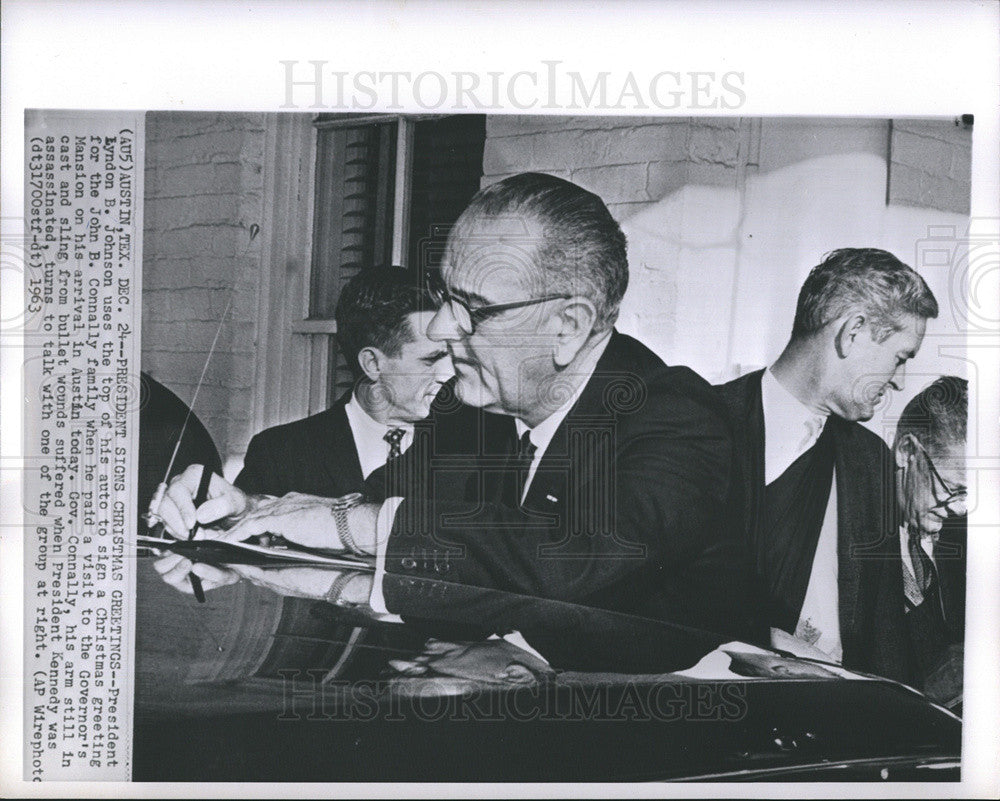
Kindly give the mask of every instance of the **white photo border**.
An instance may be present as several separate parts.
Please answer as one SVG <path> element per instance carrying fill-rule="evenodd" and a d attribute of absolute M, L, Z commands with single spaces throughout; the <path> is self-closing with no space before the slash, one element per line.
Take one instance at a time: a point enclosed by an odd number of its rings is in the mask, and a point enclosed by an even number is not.
<path fill-rule="evenodd" d="M 1000 6 L 988 0 L 819 2 L 808 0 L 762 3 L 704 2 L 553 3 L 341 2 L 125 2 L 9 0 L 2 5 L 2 236 L 20 235 L 23 203 L 23 113 L 26 108 L 273 111 L 285 103 L 284 61 L 320 60 L 349 73 L 379 71 L 505 73 L 543 70 L 547 60 L 584 72 L 651 76 L 663 71 L 741 73 L 745 101 L 736 109 L 704 110 L 688 106 L 661 113 L 683 114 L 911 117 L 974 114 L 972 216 L 989 236 L 999 236 L 1000 206 L 1000 46 L 996 37 Z M 14 326 L 2 332 L 2 553 L 0 557 L 0 642 L 4 642 L 0 695 L 2 707 L 0 790 L 4 795 L 153 797 L 194 793 L 217 798 L 239 791 L 244 797 L 329 795 L 321 784 L 187 785 L 23 783 L 21 777 L 21 704 L 22 624 L 19 463 L 21 436 L 20 353 Z M 1000 547 L 971 552 L 966 656 L 970 677 L 964 727 L 962 784 L 947 791 L 970 797 L 995 797 L 1000 791 L 996 743 L 1000 740 L 1000 688 L 996 634 L 1000 618 Z M 417 796 L 610 795 L 715 796 L 728 786 L 475 786 L 411 784 L 393 793 Z M 741 786 L 745 795 L 936 796 L 942 788 L 931 785 L 756 785 Z M 999 447 L 997 404 L 1000 398 L 999 331 L 994 342 L 969 354 L 978 364 L 979 398 L 990 398 L 980 436 Z M 3 269 L 4 320 L 24 291 L 15 269 Z M 380 785 L 343 785 L 336 792 L 347 798 L 388 791 Z M 984 286 L 983 308 L 1000 308 L 995 275 Z M 619 109 L 581 109 L 579 113 L 653 114 L 634 105 Z M 998 487 L 981 492 L 980 507 L 999 508 Z M 514 113 L 574 113 L 568 109 L 518 108 L 505 104 Z M 376 111 L 390 105 L 390 97 L 379 95 Z M 405 103 L 401 111 L 427 111 Z"/>

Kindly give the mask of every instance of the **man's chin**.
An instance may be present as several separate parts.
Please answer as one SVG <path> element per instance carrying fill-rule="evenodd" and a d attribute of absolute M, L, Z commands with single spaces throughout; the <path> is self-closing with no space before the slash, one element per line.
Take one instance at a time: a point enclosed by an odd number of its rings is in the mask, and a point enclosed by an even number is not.
<path fill-rule="evenodd" d="M 874 417 L 877 406 L 877 401 L 864 404 L 855 409 L 853 414 L 846 419 L 857 422 L 866 422 L 870 420 Z"/>
<path fill-rule="evenodd" d="M 480 408 L 488 407 L 492 400 L 486 392 L 485 388 L 474 371 L 463 371 L 459 373 L 456 369 L 457 377 L 455 384 L 455 391 L 457 396 L 465 405 Z"/>
<path fill-rule="evenodd" d="M 923 515 L 920 521 L 920 527 L 923 532 L 930 535 L 938 534 L 943 527 L 944 523 L 942 518 L 932 513 L 928 513 Z"/>

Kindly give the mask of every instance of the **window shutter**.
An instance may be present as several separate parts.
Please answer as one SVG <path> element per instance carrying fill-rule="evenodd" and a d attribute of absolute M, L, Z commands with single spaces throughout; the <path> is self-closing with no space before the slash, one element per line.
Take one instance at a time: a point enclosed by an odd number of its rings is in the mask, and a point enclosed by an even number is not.
<path fill-rule="evenodd" d="M 391 253 L 396 134 L 396 121 L 325 127 L 320 122 L 317 144 L 316 210 L 309 310 L 309 319 L 332 319 L 342 286 L 361 269 L 388 265 Z M 330 373 L 332 396 L 336 397 L 353 384 L 351 372 L 331 341 L 330 363 L 336 366 Z"/>

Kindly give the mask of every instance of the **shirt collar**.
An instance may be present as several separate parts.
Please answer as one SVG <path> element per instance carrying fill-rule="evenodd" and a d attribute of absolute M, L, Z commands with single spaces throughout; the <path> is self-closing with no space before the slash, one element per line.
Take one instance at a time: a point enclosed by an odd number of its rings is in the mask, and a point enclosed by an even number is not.
<path fill-rule="evenodd" d="M 404 436 L 400 442 L 400 452 L 406 452 L 413 440 L 413 424 L 390 426 L 379 422 L 370 416 L 358 401 L 356 396 L 354 392 L 345 407 L 345 411 L 355 444 L 363 476 L 366 480 L 370 474 L 386 463 L 390 450 L 390 444 L 384 439 L 386 432 L 399 427 L 404 431 Z"/>
<path fill-rule="evenodd" d="M 792 462 L 816 443 L 825 427 L 827 416 L 818 413 L 801 402 L 782 385 L 769 368 L 762 375 L 761 388 L 765 435 L 765 483 L 769 483 L 782 474 Z"/>
<path fill-rule="evenodd" d="M 515 425 L 519 439 L 526 431 L 530 431 L 530 440 L 536 448 L 536 459 L 540 457 L 547 447 L 559 426 L 580 397 L 593 374 L 600 359 L 607 347 L 611 337 L 611 330 L 602 339 L 597 342 L 583 362 L 574 369 L 573 375 L 582 375 L 582 380 L 569 398 L 555 411 L 532 429 L 519 418 L 515 418 Z"/>
<path fill-rule="evenodd" d="M 761 383 L 762 389 L 762 399 L 765 421 L 769 418 L 783 421 L 787 427 L 797 427 L 816 428 L 816 438 L 825 426 L 828 415 L 823 415 L 808 407 L 797 398 L 780 383 L 773 373 L 770 367 L 764 373 Z"/>
<path fill-rule="evenodd" d="M 381 438 L 390 430 L 398 428 L 407 433 L 412 432 L 414 427 L 412 423 L 397 425 L 388 425 L 375 420 L 358 402 L 356 393 L 352 392 L 351 397 L 345 407 L 345 411 L 353 428 L 357 426 L 367 434 Z"/>

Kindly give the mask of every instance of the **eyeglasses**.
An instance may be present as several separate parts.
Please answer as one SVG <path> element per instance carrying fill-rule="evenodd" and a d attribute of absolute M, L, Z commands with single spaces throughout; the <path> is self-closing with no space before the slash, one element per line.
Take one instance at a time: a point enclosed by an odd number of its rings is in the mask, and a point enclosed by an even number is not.
<path fill-rule="evenodd" d="M 429 274 L 427 278 L 427 289 L 433 301 L 440 306 L 448 305 L 451 313 L 462 331 L 469 335 L 473 334 L 480 323 L 495 315 L 506 311 L 538 304 L 548 301 L 570 299 L 572 295 L 563 293 L 553 294 L 527 300 L 473 307 L 463 300 L 450 293 L 442 281 Z"/>
<path fill-rule="evenodd" d="M 913 441 L 923 454 L 929 468 L 931 483 L 931 489 L 935 503 L 928 511 L 943 511 L 950 514 L 952 505 L 960 502 L 964 503 L 967 498 L 967 487 L 952 485 L 943 478 L 937 470 L 929 453 L 914 436 Z"/>

